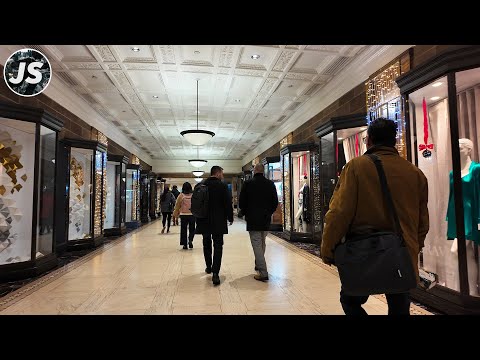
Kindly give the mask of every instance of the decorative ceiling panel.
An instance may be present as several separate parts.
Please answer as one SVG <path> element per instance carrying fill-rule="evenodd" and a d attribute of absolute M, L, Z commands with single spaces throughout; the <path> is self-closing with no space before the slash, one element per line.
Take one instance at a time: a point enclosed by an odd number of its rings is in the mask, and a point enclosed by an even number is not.
<path fill-rule="evenodd" d="M 58 70 L 54 74 L 83 97 L 98 112 L 115 126 L 121 126 L 121 130 L 138 139 L 152 153 L 154 158 L 165 159 L 175 157 L 187 159 L 196 156 L 196 148 L 189 145 L 181 136 L 179 132 L 196 126 L 197 78 L 199 82 L 199 127 L 214 131 L 217 135 L 199 151 L 203 157 L 239 159 L 277 126 L 282 125 L 290 116 L 342 70 L 366 46 L 358 45 L 121 45 L 49 45 L 43 47 Z"/>

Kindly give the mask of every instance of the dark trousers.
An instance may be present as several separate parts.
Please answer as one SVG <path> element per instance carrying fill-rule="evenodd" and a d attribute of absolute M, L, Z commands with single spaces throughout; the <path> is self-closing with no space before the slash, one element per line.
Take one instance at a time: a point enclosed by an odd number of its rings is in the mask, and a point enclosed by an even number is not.
<path fill-rule="evenodd" d="M 195 233 L 195 219 L 193 215 L 180 215 L 181 223 L 181 228 L 180 245 L 187 245 L 187 226 L 188 228 L 188 233 L 189 231 L 188 238 L 190 244 L 191 242 L 192 244 Z"/>
<path fill-rule="evenodd" d="M 385 294 L 386 296 L 388 307 L 388 315 L 410 315 L 410 297 L 409 293 L 400 293 L 396 294 Z M 365 304 L 369 296 L 354 296 L 346 295 L 341 290 L 340 295 L 340 301 L 344 311 L 346 315 L 368 315 L 362 307 L 363 304 Z"/>
<path fill-rule="evenodd" d="M 168 223 L 167 232 L 170 228 L 172 215 L 172 212 L 162 212 L 162 222 L 164 229 L 165 227 L 166 222 L 168 219 Z"/>
<path fill-rule="evenodd" d="M 203 234 L 203 249 L 205 261 L 207 267 L 212 268 L 212 272 L 218 274 L 220 270 L 223 248 L 223 234 Z M 212 262 L 212 239 L 213 241 L 213 246 L 214 250 L 213 255 L 213 265 Z"/>

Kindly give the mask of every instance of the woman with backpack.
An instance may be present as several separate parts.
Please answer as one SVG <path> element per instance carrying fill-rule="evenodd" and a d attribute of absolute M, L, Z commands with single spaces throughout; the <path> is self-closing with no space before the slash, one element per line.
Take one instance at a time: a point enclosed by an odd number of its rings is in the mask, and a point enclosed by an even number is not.
<path fill-rule="evenodd" d="M 191 211 L 192 187 L 189 182 L 185 182 L 182 187 L 182 193 L 178 196 L 176 201 L 174 213 L 174 217 L 180 217 L 181 221 L 180 245 L 183 245 L 183 249 L 187 249 L 187 225 L 189 228 L 188 241 L 189 248 L 193 248 L 193 240 L 195 233 L 195 219 Z"/>
<path fill-rule="evenodd" d="M 166 186 L 164 191 L 160 198 L 162 215 L 162 220 L 163 228 L 161 232 L 163 234 L 165 231 L 165 227 L 167 219 L 168 220 L 167 229 L 167 233 L 169 233 L 171 222 L 172 213 L 175 205 L 175 197 L 173 194 L 170 190 L 168 186 Z"/>

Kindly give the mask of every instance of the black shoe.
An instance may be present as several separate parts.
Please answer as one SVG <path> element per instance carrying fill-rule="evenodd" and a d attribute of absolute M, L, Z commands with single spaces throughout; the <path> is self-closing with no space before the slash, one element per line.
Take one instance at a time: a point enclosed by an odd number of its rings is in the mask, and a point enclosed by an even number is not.
<path fill-rule="evenodd" d="M 187 249 L 187 245 L 183 245 L 183 249 Z"/>
<path fill-rule="evenodd" d="M 211 267 L 206 267 L 205 270 L 206 273 L 209 274 L 213 271 L 212 270 Z"/>
<path fill-rule="evenodd" d="M 192 249 L 193 247 L 193 243 L 191 242 L 189 242 L 189 248 Z"/>
<path fill-rule="evenodd" d="M 220 283 L 220 279 L 218 273 L 214 273 L 212 277 L 212 281 L 214 285 L 219 285 Z"/>
<path fill-rule="evenodd" d="M 264 277 L 263 277 L 259 275 L 254 275 L 254 279 L 260 281 L 264 282 L 269 280 L 268 276 Z"/>

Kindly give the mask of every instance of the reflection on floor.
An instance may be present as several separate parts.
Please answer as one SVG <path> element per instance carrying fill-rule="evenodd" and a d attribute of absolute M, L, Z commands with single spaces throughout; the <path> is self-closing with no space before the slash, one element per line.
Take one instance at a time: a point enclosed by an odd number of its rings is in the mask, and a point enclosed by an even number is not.
<path fill-rule="evenodd" d="M 70 263 L 90 253 L 95 250 L 93 247 L 89 249 L 80 250 L 74 251 L 67 251 L 61 255 L 58 256 L 58 263 L 56 267 L 46 272 L 34 277 L 18 280 L 0 283 L 0 298 L 1 298 L 13 292 L 20 289 L 36 280 L 49 274 L 56 270 L 64 267 Z M 121 236 L 112 236 L 110 237 L 105 237 L 103 247 Z M 131 228 L 127 232 L 133 231 Z"/>
<path fill-rule="evenodd" d="M 171 227 L 171 234 L 160 234 L 162 222 L 156 221 L 139 230 L 87 255 L 63 268 L 59 269 L 0 300 L 0 314 L 343 314 L 339 301 L 339 279 L 333 268 L 324 265 L 319 258 L 273 236 L 268 237 L 266 252 L 270 281 L 266 283 L 254 281 L 254 262 L 252 248 L 243 222 L 239 221 L 229 228 L 230 234 L 225 237 L 224 255 L 220 275 L 222 283 L 216 287 L 212 286 L 211 275 L 206 275 L 200 236 L 195 236 L 193 250 L 183 250 L 179 245 L 179 227 Z M 364 308 L 371 314 L 387 314 L 386 302 L 380 297 L 371 296 Z M 429 313 L 412 305 L 412 313 L 421 314 Z"/>

